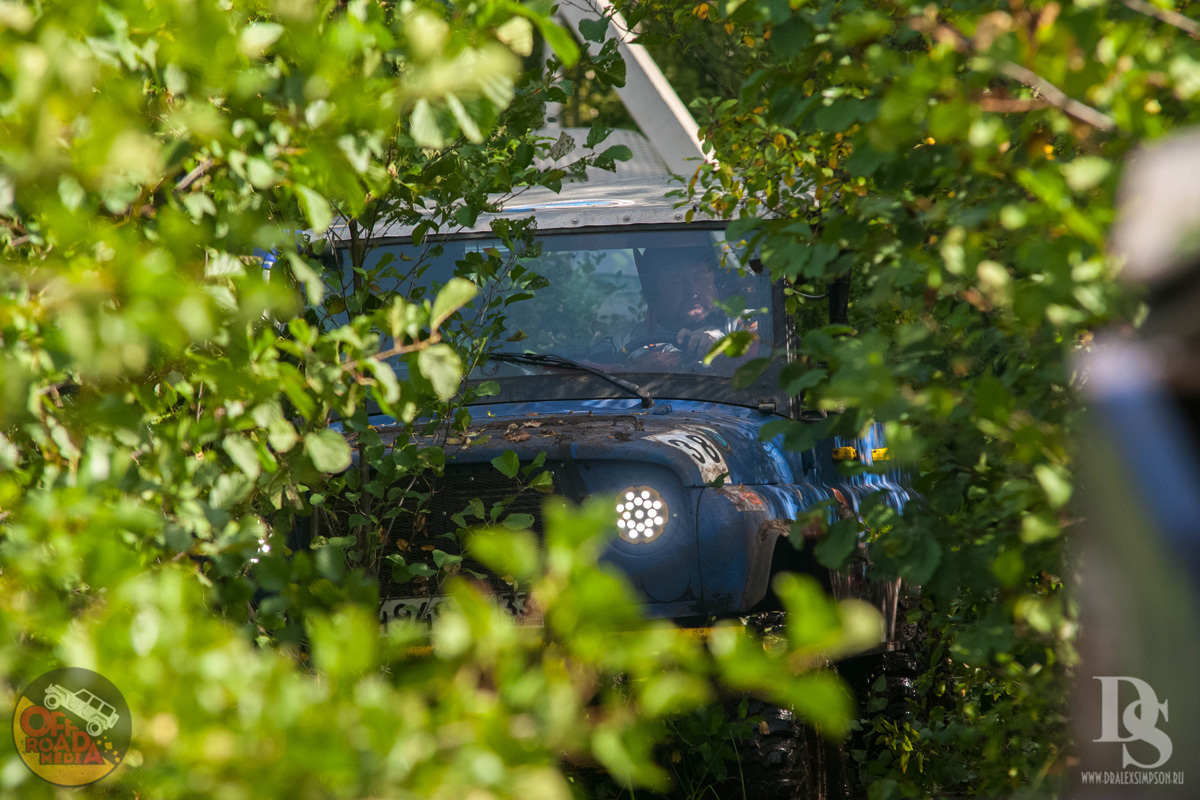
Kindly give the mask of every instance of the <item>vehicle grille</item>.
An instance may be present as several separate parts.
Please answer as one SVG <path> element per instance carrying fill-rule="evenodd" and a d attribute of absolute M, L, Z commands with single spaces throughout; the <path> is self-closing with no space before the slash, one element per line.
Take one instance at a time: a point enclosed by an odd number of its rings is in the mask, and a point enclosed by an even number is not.
<path fill-rule="evenodd" d="M 463 554 L 462 544 L 455 534 L 458 526 L 452 517 L 464 511 L 475 497 L 481 500 L 487 514 L 496 504 L 516 495 L 507 508 L 506 514 L 530 514 L 534 520 L 532 530 L 539 536 L 543 534 L 542 505 L 547 495 L 528 489 L 519 492 L 519 482 L 506 477 L 489 463 L 447 465 L 442 477 L 429 479 L 421 491 L 429 492 L 429 498 L 416 513 L 404 511 L 393 520 L 383 554 L 402 552 L 409 564 L 426 559 L 433 567 L 431 554 L 434 548 L 455 555 Z M 393 585 L 390 566 L 385 563 L 380 575 L 380 598 L 425 594 L 412 584 Z M 503 592 L 510 590 L 509 585 L 472 558 L 466 555 L 461 568 L 485 575 L 484 579 L 494 591 Z M 563 493 L 558 471 L 549 463 L 545 466 L 554 475 L 554 493 Z M 469 513 L 466 517 L 469 526 L 479 522 Z M 428 587 L 429 593 L 436 593 L 436 587 Z"/>

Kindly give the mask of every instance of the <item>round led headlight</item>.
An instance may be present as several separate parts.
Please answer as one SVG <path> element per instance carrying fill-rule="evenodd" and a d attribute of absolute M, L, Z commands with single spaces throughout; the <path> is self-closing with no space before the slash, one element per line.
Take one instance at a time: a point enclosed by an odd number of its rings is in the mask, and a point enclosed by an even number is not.
<path fill-rule="evenodd" d="M 668 511 L 666 503 L 655 489 L 647 486 L 637 486 L 628 488 L 618 494 L 616 506 L 618 531 L 624 540 L 636 544 L 652 542 L 662 534 L 668 518 Z"/>

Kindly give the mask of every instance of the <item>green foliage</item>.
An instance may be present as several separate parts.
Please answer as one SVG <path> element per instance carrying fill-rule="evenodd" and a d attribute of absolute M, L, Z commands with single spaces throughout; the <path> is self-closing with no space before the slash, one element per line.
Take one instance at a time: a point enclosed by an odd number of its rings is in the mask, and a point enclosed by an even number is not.
<path fill-rule="evenodd" d="M 1067 356 L 1088 344 L 1092 327 L 1134 314 L 1112 280 L 1118 266 L 1103 252 L 1121 158 L 1138 143 L 1195 120 L 1197 44 L 1169 22 L 1119 4 L 955 5 L 816 2 L 802 5 L 754 0 L 690 6 L 641 2 L 628 8 L 630 23 L 643 23 L 648 42 L 692 52 L 723 42 L 740 79 L 731 92 L 710 80 L 695 102 L 715 165 L 697 171 L 688 199 L 725 217 L 761 252 L 764 265 L 794 285 L 788 307 L 806 329 L 801 363 L 784 374 L 815 408 L 844 411 L 833 429 L 852 434 L 872 420 L 886 423 L 890 452 L 913 470 L 925 499 L 896 520 L 868 514 L 869 527 L 883 531 L 872 552 L 878 572 L 925 584 L 925 624 L 938 634 L 913 728 L 875 717 L 873 741 L 888 759 L 864 762 L 872 796 L 914 796 L 945 792 L 1007 793 L 1020 788 L 1052 789 L 1064 770 L 1061 700 L 1074 627 L 1061 592 L 1063 508 L 1073 491 L 1069 440 L 1076 414 Z M 807 298 L 848 281 L 850 327 L 826 325 L 826 307 Z M 850 536 L 831 535 L 817 547 L 821 563 L 840 563 Z M 810 446 L 813 434 L 776 428 L 795 446 Z"/>
<path fill-rule="evenodd" d="M 441 229 L 474 223 L 498 196 L 564 179 L 627 154 L 611 149 L 579 158 L 536 134 L 547 102 L 571 102 L 581 81 L 595 101 L 625 77 L 611 41 L 589 61 L 537 4 L 346 3 L 84 2 L 0 7 L 0 658 L 10 692 L 59 663 L 95 668 L 119 683 L 135 713 L 135 753 L 107 786 L 147 796 L 468 796 L 567 797 L 571 764 L 597 763 L 620 784 L 665 788 L 660 742 L 696 740 L 721 692 L 753 692 L 795 706 L 833 735 L 850 726 L 851 704 L 837 680 L 813 665 L 873 641 L 879 620 L 857 605 L 833 605 L 812 582 L 783 579 L 775 588 L 793 613 L 781 635 L 764 641 L 728 626 L 704 648 L 664 623 L 647 624 L 623 579 L 597 565 L 607 505 L 550 512 L 543 550 L 508 503 L 473 503 L 454 516 L 476 558 L 531 592 L 544 627 L 521 627 L 465 581 L 460 543 L 383 553 L 384 533 L 399 514 L 421 514 L 423 476 L 445 465 L 438 437 L 468 439 L 460 378 L 500 339 L 505 320 L 487 298 L 546 285 L 516 263 L 532 246 L 528 224 L 495 224 L 506 250 L 472 255 L 444 287 L 418 288 Z M 899 518 L 880 504 L 864 511 L 877 572 L 926 585 L 915 621 L 931 630 L 927 667 L 906 722 L 867 705 L 855 764 L 872 797 L 1052 789 L 1064 770 L 1061 701 L 1074 624 L 1062 591 L 1061 533 L 1073 488 L 1069 439 L 1076 413 L 1066 356 L 1088 343 L 1090 327 L 1131 315 L 1103 248 L 1121 157 L 1138 143 L 1195 119 L 1197 49 L 1184 33 L 1124 5 L 1085 3 L 935 8 L 919 3 L 751 1 L 688 5 L 640 1 L 626 13 L 656 51 L 704 55 L 699 76 L 679 56 L 668 71 L 687 78 L 715 161 L 688 184 L 689 200 L 727 217 L 789 288 L 788 309 L 807 331 L 784 385 L 833 415 L 822 423 L 775 426 L 790 447 L 885 422 L 893 458 L 913 471 L 924 499 Z M 398 625 L 379 635 L 376 574 L 384 564 L 395 582 L 451 591 L 457 602 L 428 630 Z M 372 260 L 381 225 L 410 224 L 428 249 L 412 262 Z M 548 472 L 504 454 L 494 466 L 526 491 L 552 491 Z M 845 562 L 859 523 L 844 520 L 816 548 L 821 564 Z M 5 794 L 51 795 L 9 756 L 0 778 Z M 807 297 L 848 286 L 847 324 L 826 325 L 826 306 Z M 522 75 L 537 30 L 559 59 Z M 389 439 L 365 424 L 369 403 L 403 423 Z M 695 745 L 705 764 L 728 758 L 723 739 Z M 716 346 L 733 355 L 751 344 L 743 335 Z M 255 249 L 279 256 L 265 280 Z M 329 243 L 346 244 L 348 263 L 331 262 Z M 289 538 L 308 528 L 311 550 Z"/>
<path fill-rule="evenodd" d="M 534 162 L 552 148 L 536 134 L 547 100 L 566 96 L 552 75 L 576 56 L 574 44 L 535 5 L 496 0 L 456 8 L 437 3 L 82 2 L 0 6 L 0 575 L 0 652 L 7 697 L 59 663 L 92 668 L 114 679 L 136 716 L 130 758 L 99 788 L 122 796 L 187 797 L 568 797 L 571 765 L 598 762 L 619 784 L 664 788 L 667 775 L 652 756 L 671 719 L 702 707 L 728 688 L 799 705 L 832 736 L 849 725 L 850 703 L 836 677 L 814 670 L 823 652 L 862 647 L 878 636 L 878 618 L 853 604 L 836 605 L 811 587 L 792 587 L 789 603 L 824 610 L 794 640 L 763 643 L 733 627 L 720 629 L 708 649 L 666 623 L 648 623 L 624 578 L 595 562 L 608 532 L 611 498 L 577 511 L 551 507 L 543 549 L 526 531 L 533 518 L 476 501 L 454 517 L 462 529 L 483 528 L 470 553 L 528 589 L 544 626 L 522 626 L 466 580 L 457 541 L 417 552 L 383 552 L 384 534 L 399 514 L 421 514 L 423 478 L 446 464 L 441 442 L 469 436 L 460 378 L 496 341 L 504 321 L 485 301 L 497 291 L 534 291 L 544 283 L 514 266 L 531 239 L 527 223 L 495 223 L 504 247 L 458 265 L 472 280 L 418 288 L 441 229 L 472 223 L 500 197 L 530 185 L 557 187 L 568 174 L 627 155 L 611 149 L 541 171 Z M 380 569 L 395 582 L 450 592 L 455 601 L 429 628 L 394 624 L 383 634 L 376 620 Z M 371 261 L 382 225 L 417 224 L 416 240 L 430 248 L 412 263 Z M 9 752 L 0 771 L 4 796 L 53 797 Z M 554 488 L 540 460 L 522 466 L 509 453 L 495 466 L 533 493 Z M 536 28 L 562 59 L 522 75 Z M 368 404 L 401 421 L 386 437 L 366 424 Z M 331 259 L 331 243 L 347 244 L 346 264 Z M 610 51 L 605 80 L 620 77 Z M 277 256 L 267 272 L 255 250 Z"/>
<path fill-rule="evenodd" d="M 788 307 L 805 330 L 800 363 L 784 371 L 789 391 L 804 391 L 809 407 L 841 412 L 819 432 L 853 434 L 874 420 L 885 423 L 893 457 L 913 471 L 926 502 L 911 504 L 902 519 L 885 519 L 881 506 L 866 515 L 867 526 L 881 532 L 871 551 L 877 573 L 925 584 L 926 622 L 938 637 L 912 730 L 877 720 L 872 742 L 889 756 L 863 770 L 874 798 L 971 791 L 993 796 L 1024 788 L 1053 789 L 1065 768 L 1061 702 L 1074 625 L 1061 591 L 1063 507 L 1072 494 L 1071 436 L 1077 411 L 1068 356 L 1090 342 L 1090 328 L 1132 316 L 1133 306 L 1112 281 L 1118 267 L 1104 250 L 1121 160 L 1135 144 L 1196 120 L 1200 49 L 1167 15 L 1150 16 L 1125 3 L 955 4 L 749 0 L 688 5 L 653 2 L 622 3 L 631 24 L 643 23 L 650 43 L 688 49 L 721 42 L 738 83 L 693 101 L 715 164 L 700 168 L 685 192 L 690 202 L 733 220 L 735 233 L 760 248 L 764 265 L 791 284 Z M 808 299 L 840 285 L 849 287 L 848 325 L 827 325 L 826 304 Z M 795 447 L 809 447 L 818 431 L 808 422 L 773 429 Z M 826 538 L 817 554 L 822 563 L 840 563 L 851 536 Z"/>

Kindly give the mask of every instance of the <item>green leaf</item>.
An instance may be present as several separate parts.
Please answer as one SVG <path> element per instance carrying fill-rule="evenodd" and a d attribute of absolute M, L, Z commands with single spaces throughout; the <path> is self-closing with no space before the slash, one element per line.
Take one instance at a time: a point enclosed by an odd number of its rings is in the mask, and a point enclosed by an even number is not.
<path fill-rule="evenodd" d="M 516 478 L 520 465 L 518 456 L 513 450 L 506 450 L 501 455 L 496 457 L 491 460 L 492 465 L 505 476 L 511 479 Z"/>
<path fill-rule="evenodd" d="M 539 571 L 541 559 L 540 548 L 534 535 L 528 531 L 503 531 L 495 529 L 475 532 L 467 539 L 467 549 L 475 558 L 499 575 L 510 576 L 522 581 L 532 578 Z"/>
<path fill-rule="evenodd" d="M 299 204 L 313 232 L 319 235 L 325 233 L 332 221 L 333 215 L 329 204 L 321 194 L 310 188 L 301 184 L 296 184 L 294 188 Z"/>
<path fill-rule="evenodd" d="M 393 404 L 399 401 L 401 394 L 401 386 L 393 368 L 388 362 L 370 358 L 367 363 L 367 369 L 373 376 L 377 382 L 376 389 L 380 397 L 385 403 Z"/>
<path fill-rule="evenodd" d="M 341 608 L 333 615 L 316 615 L 308 622 L 314 659 L 333 682 L 345 680 L 351 682 L 359 676 L 376 668 L 379 654 L 379 623 L 370 609 L 360 606 L 350 605 Z"/>
<path fill-rule="evenodd" d="M 588 135 L 585 142 L 586 148 L 593 148 L 602 142 L 612 133 L 612 129 L 598 123 L 593 123 L 589 129 Z"/>
<path fill-rule="evenodd" d="M 319 306 L 324 298 L 325 284 L 318 272 L 303 257 L 296 253 L 288 251 L 285 256 L 295 278 L 304 286 L 308 303 L 313 306 Z"/>
<path fill-rule="evenodd" d="M 933 576 L 942 559 L 942 546 L 929 535 L 915 537 L 908 542 L 908 546 L 905 553 L 898 561 L 898 566 L 902 576 L 913 584 L 918 585 L 928 582 Z"/>
<path fill-rule="evenodd" d="M 443 147 L 446 142 L 431 105 L 425 98 L 420 98 L 414 105 L 410 120 L 410 136 L 419 146 L 439 149 Z"/>
<path fill-rule="evenodd" d="M 473 143 L 478 143 L 482 141 L 483 137 L 478 125 L 470 115 L 461 101 L 453 92 L 446 92 L 444 100 L 466 138 Z"/>
<path fill-rule="evenodd" d="M 177 552 L 185 552 L 190 550 L 195 541 L 192 535 L 185 529 L 178 525 L 173 524 L 167 526 L 164 540 L 166 545 L 173 550 Z"/>
<path fill-rule="evenodd" d="M 201 192 L 192 192 L 182 196 L 182 202 L 193 222 L 198 224 L 205 215 L 216 217 L 218 213 L 216 206 L 212 199 L 208 194 Z"/>
<path fill-rule="evenodd" d="M 790 57 L 797 54 L 808 45 L 812 38 L 813 30 L 809 23 L 801 17 L 796 16 L 788 18 L 784 23 L 772 27 L 770 43 L 771 49 L 779 56 Z"/>
<path fill-rule="evenodd" d="M 758 357 L 745 362 L 738 367 L 732 378 L 733 389 L 740 390 L 748 388 L 757 382 L 774 363 L 774 359 L 765 357 Z"/>
<path fill-rule="evenodd" d="M 724 354 L 730 357 L 738 357 L 745 354 L 751 345 L 757 338 L 755 334 L 748 331 L 734 331 L 724 336 L 713 345 L 704 357 L 703 361 L 704 365 L 710 365 L 718 355 Z"/>
<path fill-rule="evenodd" d="M 281 24 L 270 22 L 256 22 L 251 24 L 243 30 L 239 38 L 238 45 L 239 52 L 250 58 L 260 58 L 283 34 L 286 30 Z"/>
<path fill-rule="evenodd" d="M 1052 508 L 1060 508 L 1068 502 L 1072 494 L 1072 486 L 1065 470 L 1060 467 L 1042 464 L 1035 467 L 1035 474 L 1039 483 L 1044 491 Z"/>
<path fill-rule="evenodd" d="M 872 781 L 869 786 L 867 796 L 868 800 L 892 800 L 898 796 L 899 788 L 899 784 L 897 780 L 889 778 L 885 778 Z"/>
<path fill-rule="evenodd" d="M 595 18 L 587 17 L 579 21 L 579 31 L 585 40 L 598 43 L 602 43 L 606 37 L 609 27 L 609 21 L 605 18 Z"/>
<path fill-rule="evenodd" d="M 526 530 L 532 527 L 535 520 L 533 515 L 525 513 L 517 513 L 508 515 L 503 522 L 504 527 L 511 530 Z"/>
<path fill-rule="evenodd" d="M 234 434 L 226 437 L 223 441 L 223 448 L 235 464 L 252 480 L 256 479 L 260 473 L 261 467 L 255 445 L 243 436 Z"/>
<path fill-rule="evenodd" d="M 58 194 L 64 205 L 68 210 L 75 211 L 79 209 L 83 202 L 86 196 L 86 192 L 72 176 L 65 175 L 60 178 L 58 186 Z"/>
<path fill-rule="evenodd" d="M 478 209 L 468 204 L 463 204 L 456 209 L 454 213 L 454 220 L 460 225 L 465 228 L 470 228 L 474 226 L 478 218 Z"/>
<path fill-rule="evenodd" d="M 532 25 L 528 19 L 518 16 L 514 16 L 496 29 L 496 35 L 498 39 L 506 44 L 517 54 L 526 57 L 532 54 L 534 42 Z"/>
<path fill-rule="evenodd" d="M 462 364 L 458 354 L 447 344 L 435 344 L 419 352 L 417 358 L 419 371 L 430 383 L 439 399 L 448 400 L 458 392 L 462 375 Z"/>
<path fill-rule="evenodd" d="M 1100 184 L 1112 170 L 1112 163 L 1107 159 L 1097 156 L 1081 156 L 1062 166 L 1062 170 L 1068 185 L 1072 190 L 1078 193 L 1088 192 Z"/>
<path fill-rule="evenodd" d="M 352 453 L 350 447 L 340 432 L 330 429 L 326 429 L 305 434 L 304 439 L 304 450 L 319 471 L 329 473 L 336 473 L 344 471 L 352 464 Z"/>
<path fill-rule="evenodd" d="M 843 130 L 855 122 L 863 122 L 870 121 L 875 115 L 876 103 L 848 98 L 835 100 L 829 105 L 818 110 L 813 116 L 812 124 L 817 130 L 838 131 Z"/>
<path fill-rule="evenodd" d="M 1035 544 L 1057 538 L 1061 532 L 1059 525 L 1053 517 L 1047 514 L 1032 514 L 1024 517 L 1020 534 L 1021 541 L 1027 544 Z"/>
<path fill-rule="evenodd" d="M 580 54 L 579 48 L 570 32 L 552 21 L 548 18 L 538 15 L 533 20 L 546 41 L 551 47 L 560 61 L 567 67 L 573 66 L 579 58 Z"/>
<path fill-rule="evenodd" d="M 404 558 L 398 554 L 391 554 L 386 557 L 387 561 L 391 563 L 391 577 L 394 584 L 401 584 L 408 583 L 413 577 L 408 567 Z"/>
<path fill-rule="evenodd" d="M 264 159 L 255 157 L 248 160 L 246 165 L 247 177 L 250 182 L 255 188 L 264 189 L 271 187 L 278 181 L 278 174 L 272 165 Z"/>
<path fill-rule="evenodd" d="M 15 469 L 21 461 L 21 456 L 19 448 L 15 445 L 0 431 L 0 469 L 9 470 Z"/>
<path fill-rule="evenodd" d="M 471 301 L 478 293 L 478 288 L 474 283 L 464 278 L 453 277 L 439 291 L 432 307 L 430 326 L 432 330 L 437 330 L 445 320 L 459 309 Z"/>
<path fill-rule="evenodd" d="M 828 647 L 841 633 L 841 624 L 837 605 L 825 592 L 817 581 L 810 576 L 793 573 L 780 573 L 771 584 L 787 611 L 787 634 L 789 642 L 796 648 Z"/>
<path fill-rule="evenodd" d="M 822 369 L 810 369 L 805 372 L 799 377 L 788 382 L 785 387 L 785 391 L 790 395 L 798 395 L 808 389 L 815 387 L 827 378 L 827 372 Z"/>
<path fill-rule="evenodd" d="M 1018 550 L 1010 549 L 1002 552 L 991 561 L 990 570 L 1005 587 L 1013 587 L 1018 585 L 1027 578 L 1024 560 Z"/>
<path fill-rule="evenodd" d="M 554 488 L 553 475 L 548 471 L 543 471 L 537 475 L 530 481 L 529 486 L 536 491 L 543 493 L 552 493 Z"/>
<path fill-rule="evenodd" d="M 861 526 L 857 519 L 842 519 L 830 526 L 829 532 L 814 546 L 813 551 L 818 561 L 822 566 L 832 569 L 838 569 L 842 567 L 858 545 Z"/>
<path fill-rule="evenodd" d="M 475 518 L 482 520 L 486 519 L 486 510 L 481 499 L 477 497 L 471 499 L 468 505 L 468 509 Z"/>
<path fill-rule="evenodd" d="M 626 145 L 614 145 L 605 149 L 597 158 L 602 161 L 613 161 L 628 162 L 632 157 L 632 150 Z"/>

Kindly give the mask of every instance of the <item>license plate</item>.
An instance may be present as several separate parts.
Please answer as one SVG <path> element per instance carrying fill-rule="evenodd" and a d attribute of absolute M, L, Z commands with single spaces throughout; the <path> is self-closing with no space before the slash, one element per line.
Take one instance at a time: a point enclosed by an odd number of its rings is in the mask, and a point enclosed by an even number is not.
<path fill-rule="evenodd" d="M 379 608 L 379 618 L 381 625 L 386 626 L 390 621 L 431 622 L 449 602 L 451 598 L 441 595 L 420 597 L 389 598 L 382 601 Z M 524 592 L 509 593 L 489 595 L 495 602 L 515 617 L 521 618 L 526 615 L 528 594 Z"/>

